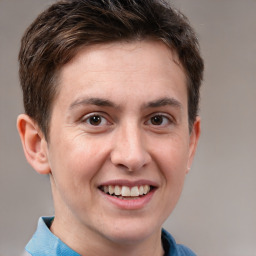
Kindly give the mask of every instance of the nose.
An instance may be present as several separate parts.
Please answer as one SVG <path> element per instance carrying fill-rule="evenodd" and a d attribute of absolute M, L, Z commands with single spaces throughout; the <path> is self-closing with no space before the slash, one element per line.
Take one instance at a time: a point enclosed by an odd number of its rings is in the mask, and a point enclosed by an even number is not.
<path fill-rule="evenodd" d="M 142 136 L 143 131 L 141 131 L 137 125 L 129 125 L 122 128 L 120 128 L 115 137 L 114 145 L 111 154 L 111 162 L 116 166 L 124 168 L 129 171 L 134 171 L 139 170 L 149 164 L 151 160 L 151 156 L 147 149 Z"/>

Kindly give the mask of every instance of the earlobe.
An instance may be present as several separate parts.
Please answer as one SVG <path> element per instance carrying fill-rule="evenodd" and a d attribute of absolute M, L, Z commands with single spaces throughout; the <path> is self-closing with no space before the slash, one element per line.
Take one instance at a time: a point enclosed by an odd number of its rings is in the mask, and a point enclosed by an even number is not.
<path fill-rule="evenodd" d="M 199 139 L 201 132 L 201 122 L 200 117 L 197 117 L 193 125 L 192 130 L 190 136 L 189 153 L 189 155 L 187 167 L 187 173 L 188 173 L 192 164 L 196 150 Z"/>
<path fill-rule="evenodd" d="M 25 114 L 18 115 L 17 123 L 17 127 L 21 140 L 25 156 L 27 160 L 30 164 L 38 173 L 43 174 L 50 174 L 50 168 L 48 160 L 48 154 L 47 143 L 45 137 L 36 123 L 32 118 Z"/>

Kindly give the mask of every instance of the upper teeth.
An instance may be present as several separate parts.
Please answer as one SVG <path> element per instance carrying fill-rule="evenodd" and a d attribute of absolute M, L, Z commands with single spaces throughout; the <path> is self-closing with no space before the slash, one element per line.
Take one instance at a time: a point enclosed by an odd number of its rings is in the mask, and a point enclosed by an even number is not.
<path fill-rule="evenodd" d="M 113 194 L 117 196 L 129 197 L 130 196 L 134 197 L 147 194 L 150 190 L 150 186 L 149 185 L 133 186 L 133 187 L 113 185 L 108 185 L 110 186 L 103 186 L 103 191 L 112 195 Z"/>

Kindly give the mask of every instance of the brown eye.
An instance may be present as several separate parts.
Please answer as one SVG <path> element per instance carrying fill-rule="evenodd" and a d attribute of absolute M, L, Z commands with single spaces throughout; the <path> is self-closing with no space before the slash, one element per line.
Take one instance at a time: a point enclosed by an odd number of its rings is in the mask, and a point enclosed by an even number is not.
<path fill-rule="evenodd" d="M 161 125 L 163 122 L 163 116 L 157 115 L 155 116 L 154 116 L 150 119 L 152 124 L 155 125 Z"/>
<path fill-rule="evenodd" d="M 163 128 L 168 126 L 172 124 L 173 123 L 171 117 L 168 116 L 164 114 L 155 114 L 150 117 L 146 123 L 148 125 L 150 125 L 156 128 L 156 127 L 159 128 Z"/>
<path fill-rule="evenodd" d="M 100 125 L 102 121 L 102 117 L 97 115 L 93 116 L 91 116 L 88 120 L 88 121 L 91 125 L 96 126 Z"/>

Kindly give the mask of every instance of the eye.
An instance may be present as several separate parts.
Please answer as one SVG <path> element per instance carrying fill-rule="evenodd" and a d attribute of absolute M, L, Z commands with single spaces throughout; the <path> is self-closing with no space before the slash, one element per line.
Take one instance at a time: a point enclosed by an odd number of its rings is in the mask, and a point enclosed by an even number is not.
<path fill-rule="evenodd" d="M 162 124 L 164 120 L 163 116 L 158 115 L 151 117 L 151 119 L 150 120 L 153 125 L 161 125 Z"/>
<path fill-rule="evenodd" d="M 97 115 L 96 117 L 96 115 L 91 117 L 88 119 L 88 122 L 92 125 L 96 126 L 100 125 L 102 121 L 102 117 Z"/>
<path fill-rule="evenodd" d="M 94 126 L 101 126 L 108 125 L 109 123 L 106 118 L 105 118 L 101 115 L 97 114 L 94 114 L 87 116 L 83 119 L 83 123 L 84 122 L 89 125 Z"/>
<path fill-rule="evenodd" d="M 146 123 L 146 124 L 156 126 L 166 126 L 172 123 L 171 119 L 168 117 L 164 115 L 160 114 L 156 114 L 156 115 L 150 117 L 150 118 Z"/>

